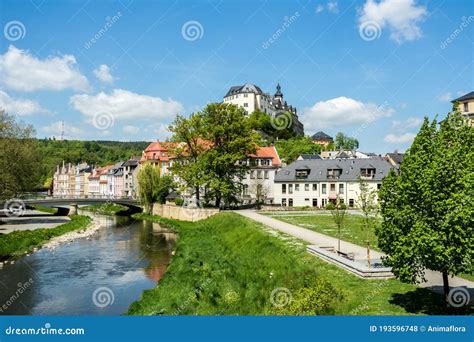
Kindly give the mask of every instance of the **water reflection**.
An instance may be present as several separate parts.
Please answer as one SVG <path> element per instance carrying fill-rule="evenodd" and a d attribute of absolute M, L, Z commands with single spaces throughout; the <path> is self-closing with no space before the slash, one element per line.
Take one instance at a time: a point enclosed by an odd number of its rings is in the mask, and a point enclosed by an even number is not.
<path fill-rule="evenodd" d="M 176 237 L 174 233 L 154 223 L 134 220 L 128 217 L 106 216 L 88 213 L 98 219 L 104 227 L 89 239 L 80 239 L 68 244 L 62 245 L 53 250 L 43 249 L 29 256 L 21 258 L 13 264 L 6 264 L 0 271 L 0 314 L 67 315 L 112 315 L 126 312 L 131 302 L 140 298 L 141 293 L 146 289 L 153 288 L 165 273 L 170 260 Z M 98 287 L 109 287 L 114 295 L 114 304 L 101 308 L 93 304 L 92 294 Z M 31 277 L 31 285 L 16 297 L 18 285 L 27 283 Z"/>

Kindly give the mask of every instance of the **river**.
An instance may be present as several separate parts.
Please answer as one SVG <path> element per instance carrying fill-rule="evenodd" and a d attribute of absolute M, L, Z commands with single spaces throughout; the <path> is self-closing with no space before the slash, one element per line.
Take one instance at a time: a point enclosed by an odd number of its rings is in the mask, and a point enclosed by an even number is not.
<path fill-rule="evenodd" d="M 154 288 L 165 273 L 170 260 L 176 238 L 175 234 L 163 228 L 159 224 L 125 217 L 100 215 L 82 212 L 82 214 L 92 216 L 101 223 L 102 228 L 90 238 L 79 239 L 52 249 L 45 248 L 16 260 L 15 263 L 6 263 L 0 271 L 0 315 L 116 315 L 125 313 L 133 301 L 138 300 L 144 290 Z"/>

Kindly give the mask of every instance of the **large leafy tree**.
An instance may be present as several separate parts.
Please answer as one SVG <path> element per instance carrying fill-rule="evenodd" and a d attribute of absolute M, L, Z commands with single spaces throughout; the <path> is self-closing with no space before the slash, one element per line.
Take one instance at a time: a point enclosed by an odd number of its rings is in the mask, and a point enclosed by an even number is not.
<path fill-rule="evenodd" d="M 39 156 L 36 150 L 37 145 L 33 137 L 34 133 L 32 126 L 25 126 L 16 121 L 15 117 L 0 110 L 0 200 L 3 200 L 18 196 L 22 192 L 31 190 L 38 184 Z"/>
<path fill-rule="evenodd" d="M 138 194 L 141 201 L 144 206 L 147 213 L 151 213 L 153 204 L 154 202 L 165 203 L 166 197 L 170 192 L 173 187 L 173 179 L 168 175 L 160 176 L 159 168 L 149 163 L 147 163 L 139 169 L 137 177 L 138 183 Z"/>
<path fill-rule="evenodd" d="M 445 297 L 449 292 L 449 276 L 472 272 L 472 261 L 474 257 L 474 209 L 472 199 L 474 195 L 474 129 L 470 127 L 455 108 L 440 125 L 439 130 L 436 120 L 430 122 L 426 117 L 419 132 L 407 153 L 401 166 L 399 175 L 392 171 L 384 180 L 379 194 L 381 202 L 382 225 L 376 230 L 380 247 L 387 255 L 385 263 L 392 267 L 393 273 L 402 281 L 416 283 L 424 279 L 425 269 L 442 272 Z"/>
<path fill-rule="evenodd" d="M 321 145 L 315 144 L 309 137 L 305 136 L 299 136 L 301 137 L 296 137 L 286 140 L 280 140 L 275 143 L 275 145 L 281 158 L 287 163 L 291 163 L 297 159 L 301 154 L 319 154 L 322 149 Z"/>
<path fill-rule="evenodd" d="M 238 162 L 246 160 L 247 156 L 256 152 L 256 141 L 259 139 L 252 129 L 247 119 L 245 110 L 235 105 L 222 103 L 219 104 L 215 103 L 207 105 L 203 111 L 199 113 L 202 121 L 202 130 L 201 135 L 203 140 L 209 143 L 209 147 L 202 153 L 200 167 L 203 171 L 203 176 L 208 190 L 215 200 L 215 206 L 220 207 L 223 198 L 227 203 L 235 201 L 237 196 L 241 193 L 241 182 L 249 167 Z"/>

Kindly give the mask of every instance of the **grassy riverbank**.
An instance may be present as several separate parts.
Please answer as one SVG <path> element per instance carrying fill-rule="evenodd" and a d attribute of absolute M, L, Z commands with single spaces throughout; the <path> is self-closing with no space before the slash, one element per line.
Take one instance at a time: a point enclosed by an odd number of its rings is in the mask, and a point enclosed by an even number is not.
<path fill-rule="evenodd" d="M 16 231 L 8 234 L 0 235 L 0 260 L 3 260 L 23 255 L 44 244 L 52 238 L 70 232 L 85 228 L 90 224 L 91 220 L 89 217 L 77 215 L 72 215 L 70 221 L 54 228 L 45 228 L 33 230 Z"/>
<path fill-rule="evenodd" d="M 150 219 L 170 227 L 178 233 L 176 254 L 165 276 L 156 288 L 144 292 L 141 299 L 130 306 L 129 314 L 147 315 L 160 314 L 196 314 L 200 315 L 243 314 L 333 314 L 376 315 L 409 314 L 435 314 L 446 313 L 441 297 L 425 289 L 402 283 L 397 280 L 364 280 L 306 253 L 304 245 L 291 238 L 265 230 L 260 224 L 233 213 L 222 213 L 205 220 L 193 223 L 162 219 L 141 214 L 134 217 L 138 219 Z M 280 294 L 279 299 L 284 300 L 286 294 L 292 294 L 290 304 L 278 309 L 272 302 L 272 292 Z"/>
<path fill-rule="evenodd" d="M 56 214 L 58 209 L 56 208 L 45 207 L 40 205 L 32 205 L 33 208 L 38 211 L 51 214 Z"/>
<path fill-rule="evenodd" d="M 108 203 L 106 204 L 97 204 L 81 207 L 82 210 L 85 210 L 105 215 L 116 215 L 121 212 L 124 212 L 128 210 L 128 208 L 122 205 L 112 203 Z"/>

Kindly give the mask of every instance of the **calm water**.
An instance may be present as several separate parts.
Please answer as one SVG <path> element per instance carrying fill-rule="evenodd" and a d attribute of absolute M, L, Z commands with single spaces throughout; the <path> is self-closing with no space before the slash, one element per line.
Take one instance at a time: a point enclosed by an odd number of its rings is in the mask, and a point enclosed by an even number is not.
<path fill-rule="evenodd" d="M 104 216 L 96 215 L 104 227 L 88 239 L 79 239 L 68 244 L 62 244 L 53 250 L 43 249 L 17 260 L 14 264 L 6 264 L 0 271 L 0 315 L 115 315 L 125 313 L 132 302 L 140 298 L 142 292 L 146 289 L 154 288 L 165 272 L 169 263 L 175 240 L 175 235 L 155 223 L 134 220 L 127 217 Z"/>

